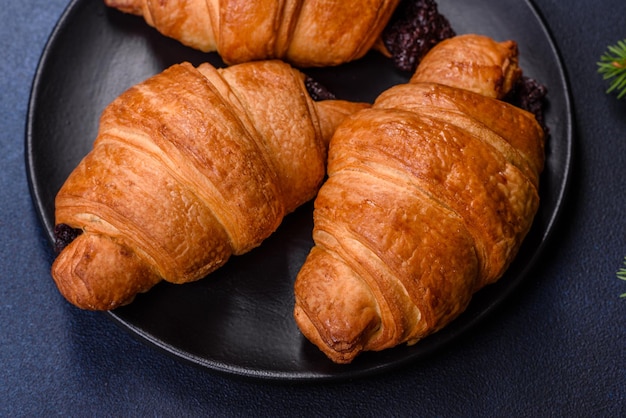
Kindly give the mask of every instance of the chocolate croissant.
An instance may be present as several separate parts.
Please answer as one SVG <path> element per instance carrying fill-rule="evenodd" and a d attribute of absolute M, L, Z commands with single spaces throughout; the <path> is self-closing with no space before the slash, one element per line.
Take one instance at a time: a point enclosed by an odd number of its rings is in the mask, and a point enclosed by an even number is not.
<path fill-rule="evenodd" d="M 544 162 L 544 131 L 531 113 L 499 100 L 521 75 L 515 41 L 498 42 L 479 35 L 463 35 L 442 42 L 427 54 L 409 83 L 392 87 L 377 98 L 372 108 L 357 113 L 342 123 L 331 140 L 329 151 L 328 179 L 320 189 L 314 205 L 314 245 L 297 277 L 295 285 L 295 319 L 303 334 L 336 363 L 349 363 L 362 351 L 378 351 L 405 343 L 413 344 L 443 327 L 464 311 L 476 290 L 499 279 L 515 256 L 531 225 L 539 204 L 538 185 Z"/>
<path fill-rule="evenodd" d="M 400 7 L 401 0 L 374 0 L 366 1 L 332 0 L 220 0 L 105 0 L 106 5 L 127 13 L 143 16 L 146 22 L 164 35 L 177 40 L 185 45 L 205 52 L 217 51 L 224 61 L 229 64 L 266 59 L 282 59 L 300 67 L 331 66 L 359 59 L 373 48 L 393 57 L 396 63 L 403 68 L 412 66 L 433 44 L 453 34 L 447 19 L 439 13 L 434 0 L 408 0 Z"/>
<path fill-rule="evenodd" d="M 52 267 L 52 274 L 60 291 L 72 303 L 84 309 L 107 310 L 131 302 L 137 293 L 146 291 L 162 280 L 174 283 L 184 283 L 199 279 L 221 266 L 233 255 L 242 254 L 256 247 L 276 229 L 285 215 L 314 197 L 324 177 L 328 142 L 335 128 L 347 115 L 368 105 L 337 100 L 313 101 L 305 88 L 305 75 L 280 61 L 259 61 L 218 70 L 207 63 L 196 67 L 186 63 L 176 65 L 126 91 L 104 110 L 94 147 L 71 174 L 55 197 L 56 229 L 60 252 Z"/>

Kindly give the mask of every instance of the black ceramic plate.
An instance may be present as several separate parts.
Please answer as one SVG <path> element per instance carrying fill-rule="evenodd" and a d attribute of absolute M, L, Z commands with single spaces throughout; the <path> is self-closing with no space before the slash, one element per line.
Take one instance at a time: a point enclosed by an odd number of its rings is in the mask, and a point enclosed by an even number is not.
<path fill-rule="evenodd" d="M 572 139 L 572 124 L 568 89 L 561 63 L 549 33 L 531 4 L 518 0 L 439 0 L 440 9 L 450 20 L 457 33 L 475 32 L 491 36 L 499 40 L 514 39 L 519 43 L 522 67 L 527 75 L 539 80 L 549 87 L 549 107 L 546 119 L 552 134 L 547 147 L 547 165 L 542 178 L 541 195 L 542 203 L 532 229 L 514 264 L 500 281 L 478 293 L 465 313 L 443 330 L 411 347 L 404 346 L 378 353 L 365 353 L 348 366 L 334 365 L 301 336 L 292 318 L 294 279 L 311 246 L 312 206 L 308 204 L 286 218 L 280 229 L 259 248 L 244 256 L 232 258 L 225 267 L 204 280 L 186 285 L 161 284 L 126 307 L 110 312 L 111 318 L 132 333 L 173 355 L 210 369 L 250 377 L 297 380 L 352 378 L 396 367 L 424 356 L 448 343 L 477 323 L 506 298 L 527 275 L 544 248 L 562 205 L 570 171 Z M 70 172 L 90 149 L 102 109 L 125 89 L 173 64 L 186 60 L 196 64 L 206 60 L 221 66 L 219 56 L 194 51 L 160 35 L 138 18 L 105 8 L 102 1 L 74 0 L 69 6 L 52 34 L 44 52 L 34 81 L 27 124 L 26 155 L 32 195 L 43 224 L 51 240 L 54 218 L 54 196 Z M 393 69 L 391 63 L 380 55 L 373 53 L 360 61 L 335 68 L 310 70 L 310 74 L 345 99 L 372 101 L 386 87 L 406 80 L 408 76 Z"/>

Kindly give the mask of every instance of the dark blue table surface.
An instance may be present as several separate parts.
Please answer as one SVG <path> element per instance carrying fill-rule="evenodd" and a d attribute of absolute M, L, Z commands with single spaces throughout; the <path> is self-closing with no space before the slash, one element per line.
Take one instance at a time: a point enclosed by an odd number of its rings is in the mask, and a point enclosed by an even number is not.
<path fill-rule="evenodd" d="M 606 84 L 596 72 L 596 62 L 606 46 L 626 37 L 626 2 L 619 0 L 583 1 L 534 0 L 562 56 L 570 82 L 575 116 L 575 156 L 572 186 L 555 236 L 530 277 L 504 306 L 461 339 L 437 353 L 400 370 L 348 382 L 291 385 L 239 379 L 203 370 L 172 358 L 140 342 L 110 321 L 104 314 L 78 311 L 60 297 L 49 275 L 51 254 L 30 198 L 24 162 L 24 130 L 31 83 L 45 42 L 69 0 L 25 0 L 5 3 L 0 10 L 0 133 L 2 174 L 0 178 L 0 365 L 0 416 L 130 416 L 141 415 L 166 416 L 228 415 L 417 416 L 626 416 L 626 297 L 626 284 L 615 276 L 626 255 L 626 101 L 605 93 Z"/>

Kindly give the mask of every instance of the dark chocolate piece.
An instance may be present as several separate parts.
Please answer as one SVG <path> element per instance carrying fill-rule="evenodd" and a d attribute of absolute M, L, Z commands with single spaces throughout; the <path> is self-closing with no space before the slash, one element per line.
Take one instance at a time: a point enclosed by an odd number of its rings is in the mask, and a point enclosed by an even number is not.
<path fill-rule="evenodd" d="M 548 136 L 549 130 L 545 123 L 544 113 L 547 103 L 546 104 L 547 87 L 535 80 L 526 76 L 521 76 L 511 91 L 507 95 L 504 99 L 504 101 L 521 108 L 534 114 L 536 119 Z"/>
<path fill-rule="evenodd" d="M 314 101 L 329 100 L 335 100 L 336 96 L 320 83 L 307 75 L 305 78 L 305 86 L 309 94 Z"/>
<path fill-rule="evenodd" d="M 397 68 L 403 71 L 414 72 L 424 55 L 434 46 L 442 40 L 455 36 L 455 32 L 446 17 L 439 13 L 436 2 L 432 0 L 402 0 L 383 32 L 382 37 L 384 44 L 392 56 L 392 60 Z"/>
<path fill-rule="evenodd" d="M 82 230 L 70 227 L 66 224 L 57 224 L 54 229 L 54 239 L 55 237 L 54 248 L 55 252 L 58 254 L 77 237 L 82 234 Z"/>

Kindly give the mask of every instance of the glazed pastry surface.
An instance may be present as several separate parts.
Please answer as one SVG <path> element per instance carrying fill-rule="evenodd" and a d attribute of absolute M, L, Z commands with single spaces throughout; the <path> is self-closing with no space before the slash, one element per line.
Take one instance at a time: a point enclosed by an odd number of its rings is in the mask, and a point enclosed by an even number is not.
<path fill-rule="evenodd" d="M 137 293 L 146 291 L 162 280 L 183 283 L 200 279 L 224 264 L 230 256 L 242 254 L 256 247 L 276 229 L 285 215 L 315 196 L 325 174 L 328 141 L 338 123 L 348 115 L 368 105 L 336 100 L 314 102 L 305 90 L 303 74 L 281 61 L 260 61 L 219 69 L 205 63 L 196 68 L 187 63 L 175 65 L 126 91 L 104 110 L 93 149 L 70 175 L 56 196 L 55 205 L 56 224 L 77 232 L 78 236 L 61 250 L 52 267 L 52 274 L 62 294 L 74 305 L 87 309 L 112 309 L 132 301 Z"/>
<path fill-rule="evenodd" d="M 146 22 L 164 35 L 178 40 L 185 45 L 204 51 L 217 51 L 226 63 L 231 64 L 264 59 L 281 59 L 302 67 L 338 65 L 362 57 L 375 45 L 398 4 L 400 0 L 369 0 L 365 1 L 343 0 L 179 0 L 173 1 L 151 0 L 105 0 L 105 4 L 125 12 L 143 16 Z"/>
<path fill-rule="evenodd" d="M 381 94 L 372 107 L 350 117 L 340 125 L 331 140 L 329 152 L 328 177 L 315 200 L 313 236 L 315 243 L 296 280 L 294 316 L 303 334 L 336 363 L 349 363 L 362 351 L 378 351 L 405 343 L 412 344 L 442 328 L 464 311 L 476 291 L 500 278 L 514 258 L 531 225 L 539 204 L 538 184 L 544 161 L 544 132 L 532 114 L 499 100 L 522 74 L 518 64 L 516 44 L 512 41 L 498 42 L 480 35 L 462 35 L 442 42 L 427 54 L 408 84 L 393 87 Z"/>

